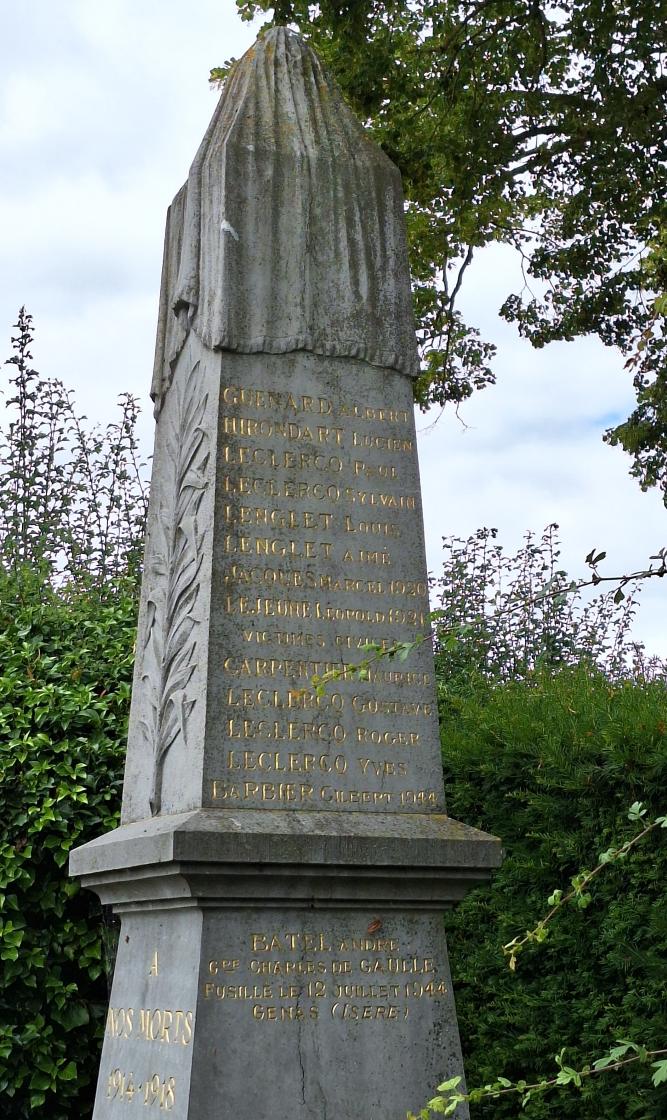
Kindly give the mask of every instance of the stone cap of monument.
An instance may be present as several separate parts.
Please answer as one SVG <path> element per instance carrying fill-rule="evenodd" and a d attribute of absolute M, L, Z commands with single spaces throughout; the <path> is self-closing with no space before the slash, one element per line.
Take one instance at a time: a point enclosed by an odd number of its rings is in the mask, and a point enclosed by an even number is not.
<path fill-rule="evenodd" d="M 218 905 L 249 905 L 279 899 L 307 905 L 367 905 L 371 901 L 390 907 L 440 910 L 461 900 L 472 887 L 487 880 L 493 869 L 500 865 L 502 853 L 500 840 L 442 814 L 374 814 L 247 810 L 200 810 L 154 818 L 125 825 L 71 852 L 69 872 L 98 894 L 105 905 L 128 906 L 159 897 L 167 905 L 180 901 L 214 899 Z"/>
<path fill-rule="evenodd" d="M 414 376 L 419 370 L 410 287 L 401 180 L 397 168 L 365 132 L 311 48 L 301 37 L 282 27 L 271 29 L 234 66 L 185 183 L 168 212 L 152 394 L 158 411 L 189 329 L 210 349 L 279 354 L 299 350 L 340 357 L 355 357 Z"/>

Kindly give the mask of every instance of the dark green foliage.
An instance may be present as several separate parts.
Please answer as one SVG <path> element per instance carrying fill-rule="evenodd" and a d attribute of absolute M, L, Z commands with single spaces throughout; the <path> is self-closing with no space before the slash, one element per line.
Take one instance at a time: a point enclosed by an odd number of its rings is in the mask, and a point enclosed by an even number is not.
<path fill-rule="evenodd" d="M 592 906 L 582 911 L 568 910 L 553 921 L 546 944 L 524 950 L 513 976 L 500 947 L 529 928 L 546 913 L 548 895 L 581 869 L 593 867 L 601 851 L 638 830 L 627 822 L 627 810 L 634 800 L 646 802 L 650 816 L 664 813 L 667 784 L 667 690 L 663 681 L 611 683 L 601 672 L 581 665 L 550 672 L 541 669 L 524 680 L 494 685 L 482 678 L 470 679 L 468 694 L 444 689 L 441 697 L 443 756 L 450 814 L 503 837 L 506 859 L 489 888 L 476 891 L 446 920 L 468 1083 L 472 1088 L 502 1075 L 514 1079 L 556 1074 L 554 1055 L 566 1045 L 568 1063 L 577 1067 L 604 1054 L 615 1039 L 628 1038 L 657 1049 L 667 1041 L 667 922 L 663 885 L 667 876 L 667 838 L 661 829 L 621 864 L 607 868 L 595 883 Z M 584 1090 L 557 1091 L 528 1105 L 524 1114 L 542 1120 L 570 1117 L 580 1120 L 662 1120 L 667 1113 L 667 1092 L 651 1086 L 649 1072 L 634 1069 L 627 1074 L 605 1074 L 584 1083 Z M 519 1115 L 516 1099 L 473 1106 L 473 1117 L 509 1118 Z"/>
<path fill-rule="evenodd" d="M 495 347 L 461 316 L 459 295 L 473 257 L 494 241 L 512 247 L 520 258 L 525 282 L 508 291 L 500 313 L 537 347 L 590 334 L 632 356 L 643 345 L 641 378 L 636 382 L 639 410 L 616 436 L 635 459 L 635 473 L 649 485 L 667 485 L 666 432 L 664 414 L 666 332 L 664 249 L 667 181 L 667 77 L 665 73 L 665 5 L 644 0 L 558 0 L 550 5 L 536 0 L 339 0 L 297 0 L 277 5 L 271 0 L 236 0 L 242 18 L 273 10 L 273 22 L 294 22 L 332 69 L 348 100 L 401 171 L 406 191 L 414 296 L 424 373 L 417 386 L 419 403 L 459 401 L 493 381 L 492 363 Z"/>
<path fill-rule="evenodd" d="M 643 491 L 655 486 L 662 490 L 667 503 L 667 336 L 664 325 L 667 320 L 667 229 L 664 225 L 658 237 L 650 246 L 644 265 L 648 285 L 653 291 L 661 293 L 654 301 L 634 351 L 625 366 L 633 371 L 633 382 L 637 397 L 637 407 L 626 421 L 606 433 L 605 439 L 613 445 L 620 444 L 633 458 L 632 474 L 638 479 Z"/>
<path fill-rule="evenodd" d="M 632 597 L 615 604 L 613 593 L 581 604 L 560 564 L 557 526 L 549 526 L 539 539 L 530 533 L 516 555 L 506 555 L 492 530 L 481 530 L 468 540 L 446 539 L 443 573 L 438 582 L 442 605 L 436 624 L 436 665 L 448 810 L 456 818 L 502 837 L 506 853 L 502 869 L 446 919 L 469 1088 L 503 1077 L 530 1082 L 557 1073 L 554 1056 L 567 1046 L 566 1063 L 577 1068 L 604 1055 L 617 1038 L 627 1038 L 650 1047 L 667 1046 L 667 924 L 664 911 L 664 881 L 667 870 L 667 834 L 659 829 L 623 862 L 605 869 L 592 886 L 593 904 L 585 910 L 567 909 L 552 922 L 545 945 L 527 947 L 518 959 L 517 974 L 511 973 L 501 947 L 534 927 L 550 908 L 546 901 L 555 888 L 569 888 L 571 876 L 596 866 L 600 853 L 639 831 L 626 817 L 632 802 L 645 802 L 649 818 L 667 811 L 667 685 L 663 663 L 648 660 L 631 638 Z M 634 1069 L 626 1074 L 603 1074 L 584 1082 L 584 1090 L 560 1090 L 532 1100 L 523 1112 L 514 1096 L 471 1106 L 473 1119 L 525 1116 L 549 1120 L 659 1120 L 667 1108 L 666 1090 L 652 1088 L 649 1071 Z"/>
<path fill-rule="evenodd" d="M 69 850 L 115 827 L 119 810 L 137 608 L 133 595 L 120 589 L 104 603 L 91 594 L 51 594 L 40 580 L 23 571 L 21 580 L 0 576 L 0 1096 L 3 1120 L 60 1120 L 89 1115 L 97 1071 L 96 1058 L 108 994 L 104 928 L 98 901 L 66 876 Z"/>
<path fill-rule="evenodd" d="M 665 1044 L 665 839 L 659 832 L 623 864 L 605 869 L 590 909 L 560 915 L 541 949 L 522 953 L 518 978 L 508 972 L 500 947 L 542 917 L 549 893 L 627 834 L 626 811 L 634 800 L 644 801 L 653 813 L 665 812 L 667 695 L 664 680 L 623 680 L 623 673 L 641 669 L 627 633 L 628 605 L 588 611 L 572 606 L 567 575 L 560 568 L 554 530 L 508 559 L 485 529 L 469 542 L 450 542 L 443 580 L 437 654 L 446 779 L 451 814 L 502 836 L 509 856 L 490 888 L 475 893 L 447 922 L 471 1087 L 501 1074 L 522 1078 L 553 1070 L 553 1055 L 569 1043 L 573 1065 L 599 1056 L 620 1036 L 658 1047 Z M 68 467 L 67 441 L 53 456 L 44 419 L 36 388 L 45 385 L 29 367 L 29 317 L 19 320 L 14 407 L 19 414 L 0 441 L 0 471 L 8 483 L 0 499 L 0 906 L 0 1097 L 3 1120 L 69 1120 L 90 1115 L 97 1070 L 97 1052 L 108 994 L 110 936 L 95 899 L 66 876 L 69 849 L 114 828 L 119 806 L 133 655 L 137 561 L 144 497 L 133 470 L 133 421 L 93 442 L 82 434 L 82 459 L 95 483 L 87 491 Z M 525 1115 L 547 1120 L 563 1117 L 614 1120 L 658 1120 L 666 1111 L 665 1089 L 654 1090 L 639 1071 L 630 1080 L 613 1074 L 529 1105 Z M 477 1116 L 515 1117 L 516 1105 L 494 1103 L 478 1109 Z"/>

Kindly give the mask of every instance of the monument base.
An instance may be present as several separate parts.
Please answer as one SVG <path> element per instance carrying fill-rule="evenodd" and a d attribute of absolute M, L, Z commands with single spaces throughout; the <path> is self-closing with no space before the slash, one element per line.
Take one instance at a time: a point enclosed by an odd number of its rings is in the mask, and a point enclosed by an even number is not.
<path fill-rule="evenodd" d="M 199 811 L 126 825 L 72 853 L 72 871 L 121 916 L 121 932 L 93 1120 L 107 1120 L 151 1107 L 186 1120 L 266 1120 L 403 1120 L 408 1109 L 419 1109 L 441 1079 L 463 1072 L 441 914 L 500 861 L 497 840 L 444 816 L 243 810 Z"/>

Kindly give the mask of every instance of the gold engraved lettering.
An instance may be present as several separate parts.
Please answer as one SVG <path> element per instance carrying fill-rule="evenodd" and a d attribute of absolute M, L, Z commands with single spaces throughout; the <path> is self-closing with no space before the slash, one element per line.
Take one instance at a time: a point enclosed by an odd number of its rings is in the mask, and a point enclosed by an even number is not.
<path fill-rule="evenodd" d="M 358 758 L 357 760 L 360 768 L 364 776 L 372 776 L 374 773 L 377 778 L 396 776 L 406 776 L 408 771 L 407 763 L 403 762 L 396 762 L 392 760 L 383 760 L 379 761 L 367 758 Z"/>
<path fill-rule="evenodd" d="M 149 971 L 149 975 L 153 976 L 157 976 L 159 973 L 159 963 L 158 952 L 156 949 L 153 954 L 151 966 Z"/>
<path fill-rule="evenodd" d="M 331 443 L 335 446 L 342 446 L 342 437 L 344 433 L 344 429 L 335 427 L 330 428 L 322 426 L 317 426 L 317 442 L 321 444 L 327 444 Z"/>
<path fill-rule="evenodd" d="M 107 1014 L 105 1032 L 113 1038 L 129 1039 L 132 1035 L 134 1016 L 134 1008 L 115 1008 L 110 1006 Z"/>
<path fill-rule="evenodd" d="M 229 750 L 226 753 L 226 764 L 229 770 L 237 770 L 309 774 L 315 772 L 344 775 L 347 771 L 348 762 L 344 755 L 313 754 L 300 752 L 283 754 L 279 751 L 275 751 Z"/>
<path fill-rule="evenodd" d="M 416 746 L 420 739 L 420 733 L 411 731 L 370 729 L 358 726 L 356 730 L 357 743 L 371 744 L 378 746 Z"/>
<path fill-rule="evenodd" d="M 299 960 L 251 959 L 249 963 L 250 973 L 257 975 L 268 975 L 274 977 L 303 977 L 317 974 L 321 975 L 326 973 L 327 967 L 325 961 Z M 323 995 L 326 986 L 322 983 Z"/>
<path fill-rule="evenodd" d="M 147 1041 L 161 1042 L 188 1045 L 192 1038 L 193 1011 L 140 1008 L 137 1014 L 134 1008 L 117 1008 L 109 1007 L 106 1023 L 106 1033 L 112 1037 L 127 1040 L 131 1038 L 142 1038 Z"/>
<path fill-rule="evenodd" d="M 192 1041 L 193 1011 L 162 1009 L 141 1009 L 139 1013 L 139 1021 L 136 1034 L 147 1041 L 154 1041 L 187 1045 Z"/>
<path fill-rule="evenodd" d="M 310 682 L 314 675 L 320 676 L 333 671 L 341 672 L 340 662 L 299 661 L 283 658 L 244 658 L 238 659 L 231 656 L 224 659 L 224 667 L 226 672 L 233 676 L 266 677 L 283 677 L 291 682 L 294 678 Z"/>
<path fill-rule="evenodd" d="M 245 641 L 260 644 L 274 644 L 302 648 L 316 648 L 321 649 L 326 646 L 326 639 L 324 634 L 304 631 L 297 632 L 269 630 L 244 629 L 242 633 Z"/>
<path fill-rule="evenodd" d="M 278 782 L 280 783 L 251 781 L 235 782 L 226 782 L 219 779 L 214 779 L 211 784 L 212 797 L 214 801 L 237 802 L 257 799 L 269 802 L 311 802 L 314 794 L 314 786 L 304 783 Z"/>
<path fill-rule="evenodd" d="M 409 1016 L 409 1005 L 416 1000 L 445 998 L 448 993 L 446 982 L 438 977 L 434 959 L 417 953 L 401 951 L 397 937 L 334 935 L 330 930 L 274 929 L 250 931 L 247 942 L 248 958 L 244 962 L 242 956 L 211 959 L 208 970 L 213 979 L 202 982 L 202 993 L 205 999 L 243 1002 L 255 1021 L 282 1023 L 302 1021 L 301 1016 L 310 1017 L 314 1007 L 316 1014 L 357 1022 L 406 1020 Z M 224 973 L 235 972 L 244 968 L 250 978 L 230 978 Z"/>
<path fill-rule="evenodd" d="M 337 789 L 328 785 L 320 788 L 319 793 L 320 800 L 327 804 L 358 805 L 379 805 L 387 808 L 392 802 L 392 793 L 388 791 L 378 791 L 343 789 Z"/>
<path fill-rule="evenodd" d="M 242 596 L 236 599 L 232 596 L 226 596 L 226 608 L 228 613 L 232 614 L 237 612 L 245 616 L 257 616 L 306 620 L 311 618 L 312 605 L 309 600 L 291 600 L 286 598 L 282 599 L 258 596 Z"/>
<path fill-rule="evenodd" d="M 156 1105 L 163 1111 L 171 1111 L 175 1104 L 176 1080 L 173 1076 L 161 1079 L 159 1074 L 148 1075 L 143 1081 L 139 1080 L 135 1081 L 134 1072 L 127 1073 L 116 1067 L 110 1072 L 107 1083 L 107 1097 L 110 1101 L 131 1102 L 135 1096 L 143 1091 L 143 1105 L 148 1106 Z"/>
<path fill-rule="evenodd" d="M 426 984 L 416 980 L 411 980 L 404 985 L 404 993 L 405 997 L 414 999 L 443 997 L 447 995 L 447 984 L 443 981 L 428 981 Z"/>
<path fill-rule="evenodd" d="M 313 482 L 291 479 L 285 479 L 282 485 L 282 496 L 287 499 L 303 501 L 307 500 L 326 501 L 334 503 L 340 501 L 343 493 L 340 487 L 335 483 Z"/>
<path fill-rule="evenodd" d="M 414 581 L 393 579 L 388 582 L 387 588 L 390 594 L 412 596 L 426 596 L 428 592 L 427 584 L 422 581 Z"/>
<path fill-rule="evenodd" d="M 335 606 L 315 602 L 315 621 L 364 623 L 368 625 L 375 625 L 420 627 L 426 625 L 426 616 L 424 611 L 408 608 L 390 607 L 384 610 L 371 608 Z"/>
<path fill-rule="evenodd" d="M 399 948 L 399 944 L 397 938 L 371 938 L 367 937 L 361 938 L 351 937 L 353 938 L 343 938 L 338 941 L 338 952 L 350 952 L 354 951 L 363 952 L 389 953 L 398 952 Z"/>
<path fill-rule="evenodd" d="M 369 682 L 374 683 L 404 685 L 412 687 L 417 686 L 430 686 L 431 682 L 431 676 L 427 673 L 420 672 L 380 669 L 369 669 Z"/>
<path fill-rule="evenodd" d="M 329 935 L 322 932 L 317 933 L 294 931 L 289 931 L 282 933 L 251 933 L 250 938 L 251 949 L 253 953 L 269 952 L 332 952 L 334 948 L 334 943 Z"/>
<path fill-rule="evenodd" d="M 371 478 L 378 477 L 386 479 L 396 480 L 398 476 L 396 465 L 389 464 L 370 465 L 360 459 L 353 462 L 353 470 L 355 477 L 363 476 Z"/>
<path fill-rule="evenodd" d="M 366 1005 L 364 1006 L 337 1001 L 331 1006 L 331 1018 L 357 1022 L 365 1020 L 374 1020 L 383 1019 L 389 1021 L 397 1021 L 399 1017 L 399 1006 L 390 1004 Z M 407 1019 L 407 1008 L 404 1008 L 403 1017 Z"/>
<path fill-rule="evenodd" d="M 328 474 L 341 474 L 344 469 L 344 461 L 340 456 L 317 452 L 297 451 L 285 451 L 281 454 L 272 448 L 256 447 L 226 443 L 221 449 L 221 458 L 227 466 L 269 468 L 272 472 L 281 469 L 322 472 Z"/>
<path fill-rule="evenodd" d="M 333 975 L 349 974 L 352 969 L 352 965 L 351 961 L 345 960 L 332 960 L 331 965 L 331 971 Z"/>
<path fill-rule="evenodd" d="M 295 530 L 304 529 L 320 532 L 329 531 L 334 516 L 329 512 L 301 510 L 302 511 L 270 509 L 263 507 L 235 506 L 226 502 L 223 512 L 226 521 L 245 526 Z"/>
<path fill-rule="evenodd" d="M 282 540 L 278 538 L 238 536 L 227 534 L 224 539 L 224 551 L 231 554 L 251 555 L 273 557 L 273 556 L 303 560 L 316 559 L 330 559 L 332 546 L 332 542 L 300 540 Z"/>
<path fill-rule="evenodd" d="M 252 1009 L 253 1018 L 258 1021 L 287 1022 L 287 1021 L 300 1022 L 307 1018 L 313 1020 L 318 1018 L 318 1007 L 303 1008 L 298 1005 L 277 1006 L 273 1005 L 254 1005 Z"/>
<path fill-rule="evenodd" d="M 391 452 L 411 452 L 413 449 L 413 443 L 412 439 L 403 437 L 395 437 L 378 435 L 374 433 L 359 433 L 355 431 L 352 434 L 352 443 L 353 447 L 377 450 L 383 450 Z"/>
<path fill-rule="evenodd" d="M 224 959 L 210 960 L 208 968 L 211 975 L 217 975 L 220 973 L 224 973 L 236 971 L 240 964 L 240 959 L 234 958 Z"/>
<path fill-rule="evenodd" d="M 319 572 L 314 568 L 299 569 L 291 568 L 277 568 L 261 565 L 247 566 L 234 562 L 225 569 L 224 578 L 226 583 L 248 586 L 254 584 L 266 585 L 271 588 L 278 588 L 287 590 L 302 589 L 314 591 L 379 594 L 403 594 L 382 581 L 365 577 L 336 576 Z"/>
<path fill-rule="evenodd" d="M 371 643 L 385 649 L 389 648 L 395 643 L 390 637 L 380 638 L 371 638 L 368 634 L 363 636 L 346 634 L 335 634 L 335 643 L 337 646 L 351 650 L 360 650 L 367 653 L 368 647 Z"/>
<path fill-rule="evenodd" d="M 285 451 L 283 455 L 282 464 L 286 469 L 308 471 L 316 470 L 330 474 L 342 473 L 344 469 L 344 461 L 338 456 L 307 452 Z"/>
<path fill-rule="evenodd" d="M 272 471 L 278 469 L 281 464 L 281 457 L 274 449 L 255 448 L 242 445 L 236 446 L 225 442 L 221 450 L 223 462 L 231 466 L 246 466 L 269 467 Z"/>
<path fill-rule="evenodd" d="M 335 998 L 383 1000 L 401 998 L 401 985 L 392 983 L 382 984 L 348 983 L 334 984 L 332 993 Z"/>
<path fill-rule="evenodd" d="M 333 403 L 330 399 L 320 397 L 316 398 L 305 395 L 295 397 L 291 393 L 259 389 L 251 387 L 226 386 L 222 393 L 225 404 L 236 406 L 241 405 L 260 410 L 283 412 L 290 411 L 296 414 L 300 412 L 323 416 L 332 414 L 334 410 Z"/>
<path fill-rule="evenodd" d="M 309 443 L 322 442 L 327 443 L 328 439 L 317 439 L 319 432 L 327 433 L 342 432 L 343 429 L 311 428 L 304 424 L 293 421 L 284 421 L 268 419 L 260 419 L 236 416 L 223 416 L 221 422 L 222 432 L 226 435 L 255 439 L 272 440 L 279 438 L 290 441 L 304 441 Z"/>
<path fill-rule="evenodd" d="M 399 527 L 392 522 L 357 520 L 346 514 L 344 517 L 344 531 L 350 533 L 357 533 L 371 535 L 381 535 L 396 538 L 401 536 Z"/>
<path fill-rule="evenodd" d="M 385 589 L 382 583 L 377 581 L 360 578 L 345 577 L 341 578 L 322 575 L 319 580 L 319 586 L 320 590 L 332 592 L 362 593 L 371 594 L 381 594 L 385 593 Z"/>
<path fill-rule="evenodd" d="M 345 705 L 345 698 L 341 693 L 335 692 L 319 696 L 309 691 L 290 689 L 285 693 L 277 689 L 265 688 L 244 688 L 232 686 L 227 689 L 227 707 L 243 709 L 253 708 L 269 708 L 306 711 L 310 710 L 343 712 Z"/>
<path fill-rule="evenodd" d="M 435 806 L 438 802 L 438 796 L 435 790 L 402 790 L 400 796 L 401 805 L 406 805 Z"/>
<path fill-rule="evenodd" d="M 433 959 L 414 956 L 409 958 L 389 957 L 372 959 L 362 958 L 359 965 L 361 972 L 366 974 L 370 973 L 391 974 L 410 974 L 421 975 L 430 974 L 435 971 Z"/>
<path fill-rule="evenodd" d="M 362 696 L 354 695 L 351 700 L 353 711 L 363 714 L 367 713 L 372 714 L 408 716 L 420 716 L 429 717 L 432 713 L 432 704 L 419 701 L 406 700 L 382 699 L 376 696 Z"/>
<path fill-rule="evenodd" d="M 271 984 L 263 984 L 249 985 L 245 984 L 233 985 L 227 984 L 223 985 L 207 982 L 204 985 L 204 998 L 216 998 L 220 1000 L 237 1000 L 260 999 L 268 1000 L 273 999 L 273 990 Z"/>
<path fill-rule="evenodd" d="M 388 566 L 392 563 L 390 555 L 386 550 L 376 550 L 372 551 L 361 549 L 359 551 L 359 563 L 363 563 L 372 564 L 380 566 Z"/>
<path fill-rule="evenodd" d="M 373 422 L 398 423 L 409 424 L 411 418 L 408 410 L 383 407 L 375 407 L 356 404 L 350 405 L 342 400 L 339 411 L 340 415 Z"/>
<path fill-rule="evenodd" d="M 346 501 L 364 507 L 381 510 L 416 510 L 416 499 L 414 495 L 399 495 L 388 493 L 360 490 L 350 487 L 346 487 L 342 494 Z"/>
<path fill-rule="evenodd" d="M 328 723 L 304 722 L 297 720 L 284 721 L 267 719 L 254 720 L 250 718 L 240 718 L 233 716 L 226 720 L 226 734 L 229 739 L 256 739 L 315 742 L 322 743 L 344 743 L 347 734 L 345 728 L 340 723 Z"/>
<path fill-rule="evenodd" d="M 224 476 L 220 482 L 223 493 L 229 495 L 254 496 L 266 499 L 273 499 L 280 497 L 280 491 L 275 478 L 265 478 L 256 476 L 250 477 L 236 475 L 232 476 Z"/>

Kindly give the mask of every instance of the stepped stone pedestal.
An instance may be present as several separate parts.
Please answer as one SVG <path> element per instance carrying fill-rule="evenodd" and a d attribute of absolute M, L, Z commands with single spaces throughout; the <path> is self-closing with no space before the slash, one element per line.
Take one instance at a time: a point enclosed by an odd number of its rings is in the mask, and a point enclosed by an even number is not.
<path fill-rule="evenodd" d="M 95 1105 L 94 1120 L 170 1111 L 177 1120 L 397 1120 L 422 1105 L 440 1080 L 462 1070 L 442 915 L 500 863 L 499 841 L 449 818 L 445 810 L 431 648 L 424 639 L 405 657 L 375 656 L 366 671 L 356 669 L 373 648 L 391 649 L 428 632 L 428 601 L 412 393 L 417 365 L 399 173 L 366 135 L 303 40 L 280 28 L 261 39 L 233 70 L 189 176 L 168 214 L 154 383 L 157 431 L 121 826 L 71 854 L 71 872 L 121 916 L 121 932 Z"/>

